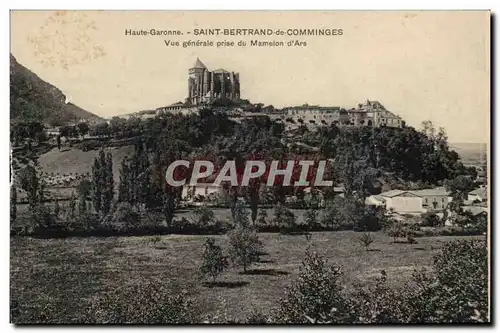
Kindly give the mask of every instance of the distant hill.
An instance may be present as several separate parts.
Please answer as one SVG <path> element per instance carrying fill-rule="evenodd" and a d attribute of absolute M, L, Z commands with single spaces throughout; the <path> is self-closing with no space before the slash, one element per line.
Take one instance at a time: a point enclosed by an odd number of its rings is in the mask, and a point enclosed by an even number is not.
<path fill-rule="evenodd" d="M 488 148 L 486 143 L 450 143 L 450 147 L 458 153 L 464 164 L 482 164 L 487 162 L 487 158 Z"/>
<path fill-rule="evenodd" d="M 93 119 L 97 120 L 101 118 L 71 103 L 65 103 L 66 97 L 60 89 L 43 80 L 24 66 L 18 63 L 12 54 L 10 56 L 10 114 L 11 122 L 33 120 L 40 121 L 49 126 L 55 126 L 75 122 L 81 119 L 89 120 Z"/>

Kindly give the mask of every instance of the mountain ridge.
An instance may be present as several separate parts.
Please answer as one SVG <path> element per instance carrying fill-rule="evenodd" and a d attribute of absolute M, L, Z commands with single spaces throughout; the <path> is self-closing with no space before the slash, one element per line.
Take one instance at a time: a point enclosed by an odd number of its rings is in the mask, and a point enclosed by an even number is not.
<path fill-rule="evenodd" d="M 38 121 L 43 123 L 48 126 L 57 126 L 71 123 L 75 123 L 81 120 L 100 120 L 102 118 L 70 102 L 66 103 L 66 96 L 60 89 L 42 79 L 36 74 L 18 62 L 14 56 L 10 53 L 10 113 L 11 123 L 21 121 Z"/>

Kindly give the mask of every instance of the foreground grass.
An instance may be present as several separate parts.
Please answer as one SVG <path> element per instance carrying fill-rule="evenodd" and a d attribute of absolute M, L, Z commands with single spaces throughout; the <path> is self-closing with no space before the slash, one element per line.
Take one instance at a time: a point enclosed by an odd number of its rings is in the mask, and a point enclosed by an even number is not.
<path fill-rule="evenodd" d="M 161 280 L 173 291 L 186 290 L 202 313 L 207 314 L 222 310 L 231 318 L 243 320 L 256 311 L 269 312 L 283 295 L 284 290 L 296 277 L 306 248 L 310 244 L 331 263 L 336 263 L 344 269 L 343 282 L 349 287 L 357 283 L 370 283 L 382 270 L 386 271 L 392 284 L 399 284 L 409 279 L 415 267 L 430 267 L 433 257 L 444 243 L 461 237 L 444 237 L 418 238 L 418 244 L 393 243 L 392 239 L 381 233 L 374 233 L 375 241 L 367 252 L 358 242 L 359 232 L 314 232 L 310 241 L 303 236 L 288 236 L 276 234 L 260 234 L 265 251 L 260 262 L 252 266 L 248 274 L 242 274 L 242 269 L 233 267 L 221 276 L 216 286 L 204 284 L 197 276 L 206 236 L 118 237 L 100 238 L 37 239 L 24 237 L 11 239 L 11 322 L 79 322 L 82 314 L 91 300 L 105 293 L 147 280 Z M 225 236 L 215 236 L 216 242 L 226 248 L 227 244 Z"/>

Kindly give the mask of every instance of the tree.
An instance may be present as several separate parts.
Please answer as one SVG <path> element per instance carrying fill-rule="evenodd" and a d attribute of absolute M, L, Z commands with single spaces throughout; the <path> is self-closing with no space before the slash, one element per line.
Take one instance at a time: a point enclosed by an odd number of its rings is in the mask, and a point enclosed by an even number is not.
<path fill-rule="evenodd" d="M 60 128 L 60 135 L 61 137 L 70 138 L 75 136 L 75 132 L 74 127 L 70 126 L 63 126 L 61 127 Z"/>
<path fill-rule="evenodd" d="M 327 225 L 336 230 L 343 229 L 354 229 L 365 216 L 365 207 L 363 203 L 354 197 L 348 197 L 344 198 L 336 196 L 332 201 L 327 202 L 327 206 L 322 218 L 323 224 Z"/>
<path fill-rule="evenodd" d="M 29 164 L 21 171 L 20 176 L 20 181 L 21 187 L 27 194 L 27 200 L 30 207 L 32 209 L 43 203 L 44 197 L 45 182 L 42 177 L 40 168 L 35 161 L 34 165 Z"/>
<path fill-rule="evenodd" d="M 262 247 L 262 243 L 259 239 L 255 231 L 238 226 L 235 229 L 231 230 L 228 234 L 230 249 L 230 257 L 233 263 L 243 267 L 245 273 L 248 267 L 254 262 L 258 261 L 259 259 Z"/>
<path fill-rule="evenodd" d="M 247 199 L 250 205 L 251 213 L 251 220 L 253 225 L 255 226 L 258 214 L 258 205 L 259 201 L 260 189 L 261 184 L 259 179 L 251 179 L 247 188 L 246 195 L 247 193 Z"/>
<path fill-rule="evenodd" d="M 129 203 L 133 202 L 131 193 L 130 193 L 132 186 L 132 182 L 130 168 L 129 164 L 128 157 L 125 157 L 122 161 L 120 171 L 120 180 L 118 188 L 118 202 L 129 202 Z"/>
<path fill-rule="evenodd" d="M 212 277 L 213 284 L 216 280 L 216 279 L 228 266 L 228 261 L 226 256 L 224 256 L 221 247 L 215 244 L 215 241 L 210 238 L 205 241 L 205 247 L 203 255 L 203 261 L 200 270 L 203 277 L 208 276 Z"/>
<path fill-rule="evenodd" d="M 81 122 L 77 124 L 77 128 L 80 135 L 84 136 L 88 133 L 90 129 L 89 125 L 85 122 Z"/>
<path fill-rule="evenodd" d="M 60 208 L 59 201 L 56 197 L 54 204 L 54 215 L 56 219 L 58 219 L 60 212 Z"/>
<path fill-rule="evenodd" d="M 245 228 L 249 228 L 250 227 L 249 222 L 249 216 L 248 211 L 245 207 L 243 202 L 239 201 L 237 201 L 235 206 L 233 216 L 234 214 L 234 222 L 237 227 Z"/>
<path fill-rule="evenodd" d="M 12 184 L 11 183 L 10 192 L 10 220 L 12 224 L 16 219 L 17 215 L 17 191 L 16 187 Z"/>
<path fill-rule="evenodd" d="M 296 222 L 296 218 L 293 212 L 281 204 L 277 204 L 275 208 L 275 212 L 274 223 L 280 228 L 282 232 L 292 232 L 296 230 L 297 226 Z"/>
<path fill-rule="evenodd" d="M 465 175 L 459 175 L 454 178 L 445 180 L 444 185 L 446 190 L 450 191 L 454 199 L 459 201 L 468 199 L 467 198 L 468 193 L 474 188 L 474 183 L 473 179 L 469 176 Z"/>
<path fill-rule="evenodd" d="M 110 153 L 106 154 L 101 148 L 98 155 L 94 160 L 94 163 L 92 169 L 92 201 L 95 209 L 100 215 L 102 217 L 106 216 L 110 212 L 114 194 L 114 184 L 112 168 L 112 157 Z"/>

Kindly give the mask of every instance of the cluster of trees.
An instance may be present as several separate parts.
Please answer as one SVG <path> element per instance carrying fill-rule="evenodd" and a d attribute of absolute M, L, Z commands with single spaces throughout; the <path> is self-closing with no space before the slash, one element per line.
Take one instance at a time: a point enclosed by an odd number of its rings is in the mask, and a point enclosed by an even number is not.
<path fill-rule="evenodd" d="M 71 138 L 75 138 L 80 136 L 84 136 L 88 134 L 90 130 L 90 126 L 85 122 L 79 122 L 78 124 L 74 125 L 65 125 L 60 127 L 59 129 L 60 133 L 59 132 L 60 137 Z"/>
<path fill-rule="evenodd" d="M 295 154 L 284 136 L 284 125 L 265 116 L 245 119 L 240 122 L 231 121 L 226 114 L 213 112 L 209 107 L 199 113 L 186 116 L 173 114 L 147 120 L 114 118 L 109 125 L 98 125 L 112 129 L 114 133 L 138 133 L 134 154 L 124 160 L 121 166 L 117 202 L 129 205 L 131 209 L 139 213 L 143 210 L 154 210 L 162 213 L 167 225 L 171 224 L 175 208 L 180 196 L 180 188 L 172 188 L 164 181 L 165 169 L 172 161 L 180 159 L 210 159 L 219 170 L 227 160 L 235 160 L 239 171 L 246 161 L 252 159 L 286 161 L 290 159 L 301 160 L 306 156 Z M 389 178 L 429 185 L 445 184 L 453 190 L 457 197 L 463 197 L 470 185 L 469 180 L 474 177 L 473 172 L 462 165 L 456 153 L 449 149 L 444 131 L 436 131 L 431 123 L 425 123 L 421 132 L 410 127 L 400 128 L 355 128 L 321 127 L 312 132 L 307 131 L 295 140 L 320 149 L 316 152 L 309 152 L 307 158 L 333 160 L 333 168 L 327 168 L 325 178 L 342 184 L 345 189 L 345 199 L 335 198 L 331 188 L 323 188 L 324 200 L 331 202 L 323 221 L 334 226 L 342 224 L 351 225 L 357 230 L 377 230 L 376 213 L 367 211 L 364 207 L 364 197 L 381 191 L 382 178 Z M 251 221 L 256 224 L 260 204 L 269 191 L 275 203 L 285 204 L 285 198 L 289 195 L 300 197 L 302 188 L 281 185 L 279 179 L 270 189 L 263 185 L 265 174 L 262 179 L 253 179 L 247 187 L 227 187 L 227 195 L 233 218 L 238 198 L 243 197 L 249 206 Z M 101 185 L 103 176 L 111 183 L 112 177 L 101 166 L 106 165 L 106 157 L 95 170 L 96 179 L 92 179 L 93 189 L 108 186 L 107 192 L 93 194 L 96 213 L 102 218 L 110 212 L 114 195 L 111 191 L 111 184 Z M 89 130 L 84 122 L 76 126 L 80 134 Z"/>
<path fill-rule="evenodd" d="M 47 139 L 44 131 L 44 127 L 42 123 L 37 121 L 16 121 L 11 124 L 10 133 L 10 139 L 14 146 L 18 146 L 21 142 L 22 143 L 26 140 L 30 140 L 39 143 L 43 142 Z"/>

